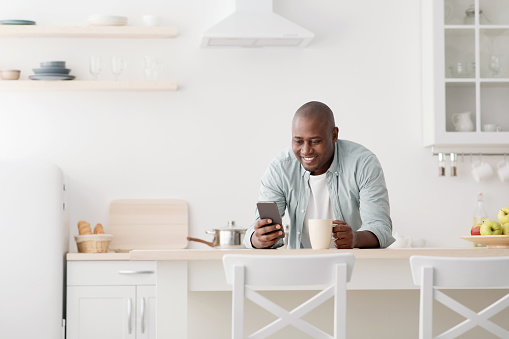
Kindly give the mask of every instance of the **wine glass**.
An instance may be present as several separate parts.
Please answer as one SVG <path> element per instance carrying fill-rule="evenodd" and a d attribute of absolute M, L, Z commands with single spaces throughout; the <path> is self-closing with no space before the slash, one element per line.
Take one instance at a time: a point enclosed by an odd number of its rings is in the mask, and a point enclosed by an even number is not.
<path fill-rule="evenodd" d="M 158 70 L 160 63 L 159 59 L 154 57 L 146 56 L 144 58 L 144 62 L 145 80 L 150 81 L 156 81 L 158 78 Z"/>
<path fill-rule="evenodd" d="M 491 76 L 495 78 L 500 76 L 501 65 L 500 61 L 500 57 L 497 55 L 490 55 L 489 60 L 489 68 L 491 72 Z"/>
<path fill-rule="evenodd" d="M 122 72 L 126 67 L 126 63 L 124 59 L 120 57 L 114 57 L 116 56 L 112 57 L 112 72 L 114 76 L 114 80 L 117 81 L 119 77 Z"/>
<path fill-rule="evenodd" d="M 95 56 L 91 56 L 90 59 L 90 65 L 89 70 L 92 76 L 94 81 L 98 80 L 98 76 L 102 69 L 102 59 L 99 57 Z"/>

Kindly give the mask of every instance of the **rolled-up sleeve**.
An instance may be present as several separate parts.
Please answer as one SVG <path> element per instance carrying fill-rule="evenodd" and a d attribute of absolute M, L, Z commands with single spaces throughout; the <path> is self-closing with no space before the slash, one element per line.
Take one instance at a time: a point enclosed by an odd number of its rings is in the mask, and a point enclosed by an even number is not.
<path fill-rule="evenodd" d="M 258 201 L 268 201 L 277 203 L 279 213 L 283 219 L 285 213 L 286 205 L 285 195 L 281 186 L 282 182 L 276 165 L 273 161 L 267 169 L 261 180 L 261 183 Z M 254 232 L 254 225 L 260 218 L 257 208 L 255 208 L 255 220 L 251 226 L 246 231 L 244 239 L 244 245 L 248 248 L 254 248 L 251 242 L 251 237 Z M 284 242 L 281 238 L 277 243 L 272 246 L 272 248 L 277 248 L 283 246 Z"/>
<path fill-rule="evenodd" d="M 391 245 L 395 240 L 392 235 L 392 222 L 390 216 L 390 209 L 388 193 L 382 168 L 375 154 L 365 158 L 364 166 L 360 166 L 358 178 L 359 192 L 359 208 L 362 224 L 358 231 L 366 230 L 373 233 L 378 239 L 381 248 L 385 248 Z"/>

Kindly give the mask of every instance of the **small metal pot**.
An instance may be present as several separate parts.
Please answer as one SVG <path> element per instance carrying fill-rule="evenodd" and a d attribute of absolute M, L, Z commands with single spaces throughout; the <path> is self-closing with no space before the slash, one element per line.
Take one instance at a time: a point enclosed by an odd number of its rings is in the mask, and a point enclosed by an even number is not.
<path fill-rule="evenodd" d="M 207 230 L 206 233 L 215 236 L 211 242 L 196 238 L 188 237 L 187 236 L 187 240 L 192 241 L 200 242 L 208 245 L 212 247 L 223 248 L 246 248 L 243 244 L 244 237 L 246 229 L 235 228 L 235 221 L 228 221 L 228 226 L 225 228 L 220 228 L 211 230 Z"/>

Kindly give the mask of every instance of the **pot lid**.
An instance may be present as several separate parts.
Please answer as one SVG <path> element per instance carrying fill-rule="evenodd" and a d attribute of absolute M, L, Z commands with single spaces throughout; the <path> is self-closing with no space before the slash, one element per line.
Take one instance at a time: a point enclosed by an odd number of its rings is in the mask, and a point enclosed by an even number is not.
<path fill-rule="evenodd" d="M 227 226 L 220 228 L 216 228 L 213 230 L 229 231 L 227 230 L 242 231 L 246 231 L 246 228 L 240 228 L 236 227 L 235 222 L 236 221 L 230 220 L 229 219 Z"/>

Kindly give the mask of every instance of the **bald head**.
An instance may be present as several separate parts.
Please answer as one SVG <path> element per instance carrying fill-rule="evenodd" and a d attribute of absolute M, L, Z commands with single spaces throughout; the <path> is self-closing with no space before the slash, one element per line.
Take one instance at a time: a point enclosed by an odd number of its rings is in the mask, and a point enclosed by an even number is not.
<path fill-rule="evenodd" d="M 303 167 L 313 175 L 319 175 L 325 173 L 330 166 L 333 160 L 335 151 L 335 146 L 338 136 L 338 129 L 335 125 L 334 117 L 330 108 L 326 105 L 320 102 L 313 101 L 305 104 L 298 109 L 294 116 L 292 124 L 292 149 L 296 157 L 301 163 Z"/>
<path fill-rule="evenodd" d="M 335 127 L 335 123 L 334 116 L 332 111 L 326 104 L 316 101 L 311 101 L 301 106 L 296 112 L 294 116 L 292 124 L 294 125 L 298 119 L 303 118 L 311 119 L 315 121 L 320 123 L 328 132 L 333 130 Z"/>

